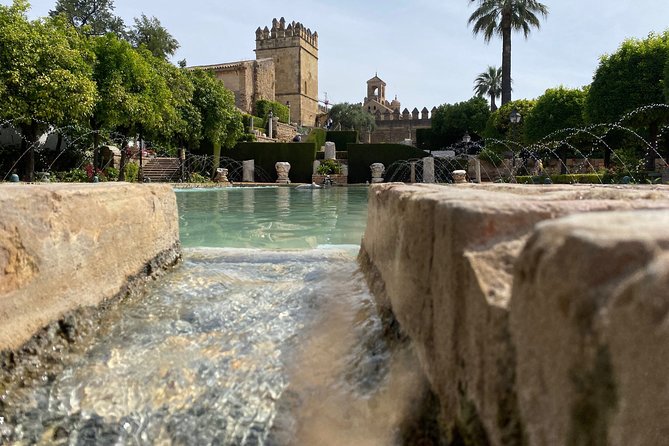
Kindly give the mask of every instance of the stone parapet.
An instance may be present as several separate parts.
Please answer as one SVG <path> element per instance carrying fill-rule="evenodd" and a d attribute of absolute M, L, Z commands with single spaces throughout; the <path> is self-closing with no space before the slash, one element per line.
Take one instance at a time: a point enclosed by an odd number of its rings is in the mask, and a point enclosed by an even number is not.
<path fill-rule="evenodd" d="M 383 184 L 370 188 L 368 220 L 359 258 L 383 313 L 395 319 L 414 343 L 422 367 L 440 401 L 445 427 L 474 444 L 511 445 L 624 444 L 661 444 L 669 432 L 669 423 L 664 415 L 669 407 L 666 378 L 669 373 L 669 338 L 666 327 L 669 310 L 669 234 L 669 187 L 648 187 L 473 185 L 444 186 Z"/>
<path fill-rule="evenodd" d="M 96 306 L 126 289 L 129 279 L 150 276 L 160 269 L 178 260 L 180 253 L 176 197 L 170 185 L 133 185 L 125 183 L 86 184 L 0 185 L 0 301 L 0 352 L 17 349 L 41 329 L 72 311 L 82 307 Z"/>

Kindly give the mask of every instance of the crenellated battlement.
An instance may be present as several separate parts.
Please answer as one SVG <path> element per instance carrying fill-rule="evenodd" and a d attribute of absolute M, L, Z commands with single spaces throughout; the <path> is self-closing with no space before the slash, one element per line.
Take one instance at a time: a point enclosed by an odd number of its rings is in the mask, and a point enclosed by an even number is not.
<path fill-rule="evenodd" d="M 372 112 L 378 125 L 378 121 L 426 121 L 432 118 L 437 109 L 434 107 L 429 111 L 426 106 L 420 111 L 416 107 L 410 112 L 406 107 L 401 113 L 399 109 L 394 109 L 393 111 L 387 110 L 376 110 L 376 112 Z"/>
<path fill-rule="evenodd" d="M 277 45 L 284 46 L 292 46 L 296 37 L 311 45 L 314 49 L 318 50 L 318 33 L 312 31 L 301 23 L 294 21 L 286 25 L 285 19 L 282 16 L 279 20 L 273 19 L 271 28 L 266 26 L 263 28 L 258 27 L 256 31 L 256 49 L 262 49 L 276 47 Z"/>

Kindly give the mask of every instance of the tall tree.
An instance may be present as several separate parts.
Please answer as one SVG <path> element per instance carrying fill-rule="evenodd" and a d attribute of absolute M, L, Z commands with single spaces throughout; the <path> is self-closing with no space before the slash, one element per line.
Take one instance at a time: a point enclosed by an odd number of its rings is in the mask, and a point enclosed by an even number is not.
<path fill-rule="evenodd" d="M 586 103 L 586 115 L 591 123 L 610 123 L 617 122 L 627 113 L 648 105 L 665 103 L 665 88 L 667 81 L 665 74 L 665 67 L 669 58 L 669 29 L 662 34 L 651 34 L 645 39 L 626 39 L 616 52 L 602 57 L 593 79 Z M 647 128 L 651 147 L 646 150 L 646 170 L 653 170 L 659 131 L 661 127 L 669 121 L 669 111 L 665 106 L 640 111 L 628 117 L 624 124 Z"/>
<path fill-rule="evenodd" d="M 130 31 L 130 40 L 134 46 L 138 47 L 142 45 L 146 47 L 155 57 L 166 58 L 173 55 L 179 47 L 178 41 L 162 26 L 160 21 L 155 17 L 148 18 L 144 13 L 140 18 L 134 18 L 135 25 Z"/>
<path fill-rule="evenodd" d="M 445 145 L 451 145 L 461 141 L 465 133 L 472 132 L 478 135 L 483 131 L 490 116 L 490 111 L 486 100 L 481 97 L 474 97 L 469 100 L 454 104 L 445 104 L 438 107 L 432 118 L 432 130 Z"/>
<path fill-rule="evenodd" d="M 488 66 L 487 70 L 479 74 L 475 80 L 474 86 L 474 90 L 477 95 L 482 97 L 485 96 L 490 96 L 490 108 L 492 112 L 497 111 L 497 106 L 495 102 L 496 98 L 501 95 L 501 84 L 502 72 L 501 67 Z"/>
<path fill-rule="evenodd" d="M 25 179 L 33 181 L 35 162 L 35 146 L 39 135 L 51 125 L 63 125 L 81 122 L 90 115 L 97 96 L 95 83 L 91 80 L 91 67 L 94 57 L 87 46 L 87 42 L 60 17 L 31 21 L 27 19 L 28 2 L 24 0 L 15 0 L 12 6 L 0 6 L 0 104 L 0 116 L 11 119 L 22 135 L 22 152 L 25 157 Z"/>
<path fill-rule="evenodd" d="M 54 9 L 48 13 L 52 17 L 63 15 L 70 24 L 84 33 L 84 34 L 100 36 L 110 32 L 120 36 L 125 35 L 125 27 L 122 19 L 113 13 L 114 7 L 113 0 L 58 0 Z"/>
<path fill-rule="evenodd" d="M 221 147 L 231 148 L 241 136 L 243 132 L 242 115 L 236 108 L 234 94 L 215 78 L 211 72 L 200 70 L 196 70 L 189 73 L 194 87 L 193 99 L 192 103 L 201 116 L 201 123 L 202 139 L 213 146 L 214 164 L 214 171 L 219 166 Z"/>
<path fill-rule="evenodd" d="M 473 34 L 483 33 L 484 42 L 489 42 L 495 34 L 502 37 L 502 96 L 502 106 L 511 100 L 511 41 L 512 31 L 522 31 L 525 37 L 528 37 L 532 27 L 540 29 L 540 16 L 545 18 L 548 14 L 548 7 L 535 0 L 468 0 L 472 3 L 477 2 L 478 6 L 469 18 L 468 23 L 473 25 Z"/>

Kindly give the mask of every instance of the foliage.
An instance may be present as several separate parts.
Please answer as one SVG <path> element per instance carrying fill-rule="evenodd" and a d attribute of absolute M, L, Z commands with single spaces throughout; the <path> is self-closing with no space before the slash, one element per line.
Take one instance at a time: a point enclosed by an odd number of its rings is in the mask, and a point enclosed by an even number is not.
<path fill-rule="evenodd" d="M 108 33 L 113 33 L 120 37 L 125 35 L 125 27 L 122 19 L 113 14 L 114 7 L 113 0 L 57 0 L 55 8 L 48 13 L 52 17 L 62 15 L 70 25 L 87 35 L 101 36 Z"/>
<path fill-rule="evenodd" d="M 226 147 L 232 147 L 243 133 L 242 115 L 235 106 L 234 94 L 215 78 L 211 72 L 199 70 L 190 71 L 190 78 L 194 87 L 192 102 L 200 116 L 202 137 L 211 142 Z"/>
<path fill-rule="evenodd" d="M 474 97 L 469 100 L 454 104 L 445 104 L 438 107 L 432 118 L 432 129 L 436 138 L 439 138 L 442 143 L 446 146 L 451 145 L 462 140 L 463 135 L 468 132 L 479 133 L 483 131 L 490 116 L 490 111 L 486 100 L 480 97 Z"/>
<path fill-rule="evenodd" d="M 313 128 L 307 136 L 304 142 L 314 142 L 318 150 L 323 147 L 326 141 L 326 131 L 321 128 Z"/>
<path fill-rule="evenodd" d="M 348 144 L 353 144 L 357 143 L 359 138 L 358 131 L 352 130 L 354 131 L 327 131 L 326 136 L 326 141 L 335 142 L 336 150 L 343 151 L 347 150 Z"/>
<path fill-rule="evenodd" d="M 524 136 L 524 128 L 526 119 L 530 114 L 536 103 L 535 100 L 522 99 L 510 102 L 502 106 L 495 112 L 490 115 L 483 135 L 487 138 L 505 139 L 519 143 L 526 143 L 523 138 Z M 509 117 L 514 109 L 521 115 L 521 121 L 517 124 L 512 124 Z"/>
<path fill-rule="evenodd" d="M 133 162 L 126 164 L 124 168 L 124 175 L 125 181 L 130 182 L 134 182 L 138 181 L 139 169 L 139 165 Z"/>
<path fill-rule="evenodd" d="M 55 181 L 62 182 L 87 182 L 88 180 L 87 172 L 83 169 L 79 168 L 75 168 L 65 172 L 55 172 Z"/>
<path fill-rule="evenodd" d="M 546 184 L 546 178 L 549 178 L 552 184 L 600 184 L 606 182 L 608 178 L 602 173 L 592 173 L 588 174 L 569 174 L 530 176 L 516 176 L 515 178 L 518 183 L 525 184 Z"/>
<path fill-rule="evenodd" d="M 486 96 L 490 96 L 490 109 L 494 112 L 498 108 L 495 102 L 496 98 L 501 95 L 501 84 L 502 72 L 501 67 L 488 66 L 487 70 L 479 74 L 475 80 L 474 89 L 476 95 L 481 97 Z"/>
<path fill-rule="evenodd" d="M 669 30 L 661 34 L 650 34 L 645 40 L 629 39 L 624 41 L 615 53 L 602 56 L 598 67 L 594 75 L 586 103 L 586 113 L 590 123 L 609 122 L 616 122 L 625 114 L 639 107 L 650 104 L 665 103 L 665 97 L 663 87 L 666 65 L 669 58 Z"/>
<path fill-rule="evenodd" d="M 129 34 L 129 38 L 135 47 L 145 47 L 156 57 L 164 59 L 173 55 L 179 47 L 179 43 L 161 24 L 159 20 L 155 17 L 148 18 L 144 13 L 140 18 L 133 19 L 135 23 Z"/>
<path fill-rule="evenodd" d="M 339 163 L 332 159 L 328 159 L 321 162 L 317 169 L 317 173 L 321 175 L 340 174 L 341 172 L 341 167 Z"/>
<path fill-rule="evenodd" d="M 294 182 L 311 183 L 311 178 L 313 170 L 313 162 L 316 158 L 316 145 L 312 142 L 302 142 L 298 143 L 240 143 L 233 149 L 225 152 L 226 156 L 239 161 L 255 159 L 255 166 L 262 169 L 275 179 L 276 175 L 275 163 L 279 161 L 285 161 L 291 164 L 291 168 L 289 174 L 290 179 Z"/>
<path fill-rule="evenodd" d="M 194 183 L 205 183 L 211 181 L 206 177 L 196 172 L 192 172 L 194 173 L 191 173 L 189 178 L 189 182 Z"/>
<path fill-rule="evenodd" d="M 522 31 L 526 39 L 532 27 L 539 29 L 540 25 L 539 16 L 546 17 L 548 13 L 548 8 L 536 0 L 470 0 L 470 3 L 477 1 L 479 5 L 469 18 L 468 23 L 473 25 L 473 34 L 483 33 L 484 42 L 489 42 L 495 34 L 502 38 L 502 105 L 511 101 L 511 38 L 512 30 Z"/>
<path fill-rule="evenodd" d="M 59 125 L 81 122 L 90 114 L 96 99 L 96 87 L 91 78 L 91 64 L 92 56 L 83 38 L 60 17 L 33 21 L 29 21 L 26 16 L 28 4 L 25 0 L 15 0 L 12 6 L 0 6 L 0 101 L 3 105 L 0 111 L 0 118 L 14 119 L 14 123 L 21 131 L 28 154 L 25 165 L 26 177 L 32 181 L 34 170 L 34 143 L 40 133 L 46 129 L 48 123 Z"/>
<path fill-rule="evenodd" d="M 480 160 L 489 162 L 491 164 L 495 167 L 498 167 L 502 165 L 504 159 L 502 155 L 500 150 L 496 150 L 492 147 L 486 147 L 478 155 Z"/>
<path fill-rule="evenodd" d="M 332 129 L 365 131 L 375 128 L 375 120 L 373 116 L 364 110 L 360 104 L 339 103 L 334 105 L 329 112 L 329 116 L 332 121 Z"/>
<path fill-rule="evenodd" d="M 533 143 L 559 130 L 570 128 L 579 128 L 584 126 L 584 120 L 583 116 L 586 91 L 582 89 L 568 89 L 561 86 L 560 87 L 546 90 L 544 94 L 537 99 L 535 105 L 528 114 L 525 120 L 524 129 L 525 137 L 528 142 Z"/>
<path fill-rule="evenodd" d="M 278 118 L 280 122 L 284 123 L 288 123 L 290 119 L 289 108 L 285 105 L 275 102 L 263 99 L 256 101 L 255 107 L 256 115 L 262 118 L 263 122 L 267 122 L 270 111 L 273 113 L 273 116 Z"/>
<path fill-rule="evenodd" d="M 400 144 L 350 144 L 348 147 L 349 184 L 354 183 L 364 183 L 371 180 L 370 165 L 377 162 L 383 163 L 386 169 L 392 164 L 397 161 L 421 158 L 428 156 L 426 152 L 411 146 Z"/>

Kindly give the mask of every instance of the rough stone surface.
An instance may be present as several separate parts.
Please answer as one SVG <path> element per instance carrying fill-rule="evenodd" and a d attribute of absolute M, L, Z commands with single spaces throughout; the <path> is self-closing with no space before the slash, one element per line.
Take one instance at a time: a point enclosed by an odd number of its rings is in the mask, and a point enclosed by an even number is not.
<path fill-rule="evenodd" d="M 593 435 L 604 432 L 614 444 L 658 444 L 648 432 L 664 436 L 669 423 L 661 420 L 668 395 L 660 386 L 669 366 L 662 326 L 667 293 L 641 298 L 614 299 L 620 305 L 604 312 L 610 325 L 598 341 L 589 338 L 603 322 L 581 314 L 607 302 L 607 294 L 622 277 L 634 277 L 638 288 L 666 289 L 667 273 L 660 268 L 667 262 L 659 228 L 667 228 L 669 189 L 660 186 L 643 188 L 625 187 L 484 185 L 466 184 L 451 186 L 385 184 L 372 187 L 369 198 L 368 222 L 359 257 L 382 311 L 396 319 L 404 332 L 414 341 L 420 362 L 440 400 L 446 426 L 473 444 L 511 445 L 598 444 Z M 545 274 L 528 271 L 539 254 L 553 258 L 537 244 L 538 239 L 552 247 L 548 227 L 561 227 L 567 219 L 537 227 L 540 222 L 579 213 L 563 230 L 566 235 L 606 228 L 609 220 L 620 222 L 602 231 L 619 236 L 597 250 L 567 249 L 555 253 L 556 263 L 546 259 Z M 560 305 L 552 296 L 563 295 L 567 289 L 574 321 L 558 316 Z M 647 375 L 656 381 L 655 387 L 645 388 L 641 371 L 654 367 Z M 627 338 L 646 339 L 649 347 L 635 350 Z M 646 432 L 630 428 L 639 416 L 646 416 Z M 599 415 L 590 425 L 573 422 L 588 417 L 591 409 Z M 653 391 L 656 414 L 641 400 Z M 648 224 L 637 231 L 627 231 L 640 218 Z M 542 304 L 527 305 L 524 300 L 540 294 Z M 619 269 L 600 266 L 609 259 L 621 265 Z M 574 371 L 572 362 L 581 360 L 582 369 Z M 619 325 L 634 320 L 644 321 L 642 325 Z M 647 362 L 633 361 L 635 352 Z M 644 233 L 644 243 L 633 240 Z M 541 371 L 552 381 L 541 381 Z M 591 346 L 589 351 L 581 351 L 578 346 Z M 620 214 L 602 211 L 635 211 Z M 605 403 L 615 400 L 611 410 Z"/>
<path fill-rule="evenodd" d="M 176 198 L 170 185 L 139 185 L 102 183 L 89 184 L 0 185 L 0 332 L 0 351 L 17 349 L 41 329 L 76 308 L 97 305 L 122 291 L 130 277 L 151 274 L 152 270 L 162 266 L 154 260 L 168 253 L 166 261 L 173 262 L 179 251 Z"/>

